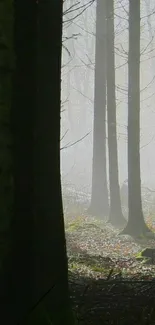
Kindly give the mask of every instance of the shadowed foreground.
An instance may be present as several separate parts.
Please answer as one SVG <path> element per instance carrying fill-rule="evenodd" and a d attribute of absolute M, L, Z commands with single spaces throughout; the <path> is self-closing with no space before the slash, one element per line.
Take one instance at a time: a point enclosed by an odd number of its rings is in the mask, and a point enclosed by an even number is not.
<path fill-rule="evenodd" d="M 129 324 L 140 325 L 147 324 L 151 325 L 155 324 L 155 280 L 147 281 L 144 279 L 134 280 L 134 278 L 129 280 L 124 280 L 120 277 L 116 278 L 112 277 L 108 280 L 98 279 L 93 279 L 85 277 L 81 277 L 74 273 L 70 273 L 70 291 L 74 308 L 79 324 L 99 325 L 108 324 L 131 325 Z"/>

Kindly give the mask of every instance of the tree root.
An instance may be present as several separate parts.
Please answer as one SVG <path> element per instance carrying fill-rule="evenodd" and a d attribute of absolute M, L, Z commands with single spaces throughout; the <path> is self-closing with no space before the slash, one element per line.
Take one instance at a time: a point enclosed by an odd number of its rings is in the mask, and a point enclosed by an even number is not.
<path fill-rule="evenodd" d="M 127 223 L 127 221 L 124 217 L 122 213 L 121 214 L 117 214 L 113 216 L 114 215 L 110 215 L 108 220 L 108 224 L 109 223 L 116 228 L 122 229 Z"/>
<path fill-rule="evenodd" d="M 125 228 L 121 231 L 120 235 L 129 235 L 135 238 L 149 238 L 147 239 L 155 238 L 155 234 L 149 229 L 145 223 L 144 221 L 143 224 L 139 225 L 133 226 L 128 223 L 127 224 Z"/>

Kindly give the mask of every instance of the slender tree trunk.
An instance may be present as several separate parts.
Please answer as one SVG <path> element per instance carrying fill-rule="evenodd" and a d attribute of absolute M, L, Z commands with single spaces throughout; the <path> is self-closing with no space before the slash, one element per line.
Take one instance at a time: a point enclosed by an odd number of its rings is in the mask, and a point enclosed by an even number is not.
<path fill-rule="evenodd" d="M 40 0 L 38 4 L 38 104 L 36 113 L 35 136 L 35 199 L 36 205 L 35 216 L 36 238 L 36 248 L 35 271 L 36 277 L 35 281 L 36 291 L 36 300 L 40 299 L 51 287 L 51 290 L 44 301 L 46 313 L 50 318 L 52 323 L 58 325 L 66 324 L 71 324 L 73 320 L 69 306 L 68 277 L 68 272 L 64 225 L 61 190 L 60 171 L 60 120 L 61 66 L 62 30 L 62 10 L 63 0 L 54 1 L 50 0 Z"/>
<path fill-rule="evenodd" d="M 121 207 L 120 190 L 119 184 L 118 165 L 117 142 L 117 137 L 116 114 L 116 107 L 115 84 L 115 65 L 114 42 L 114 4 L 113 0 L 106 0 L 107 25 L 107 85 L 107 106 L 108 128 L 108 140 L 109 162 L 109 170 L 110 192 L 110 207 L 109 222 L 115 226 L 122 227 L 126 222 L 123 216 Z"/>
<path fill-rule="evenodd" d="M 146 234 L 149 230 L 145 223 L 142 209 L 141 192 L 140 164 L 140 0 L 129 0 L 129 44 L 128 67 L 128 195 L 129 211 L 128 222 L 126 227 L 123 232 L 128 234 L 137 236 Z"/>
<path fill-rule="evenodd" d="M 105 0 L 97 0 L 96 19 L 96 43 L 95 66 L 95 83 L 94 106 L 94 114 L 93 155 L 92 178 L 92 185 L 91 204 L 89 210 L 90 213 L 96 216 L 107 217 L 109 212 L 108 192 L 107 185 L 107 173 L 106 150 L 106 90 L 106 11 L 105 13 L 106 5 Z"/>

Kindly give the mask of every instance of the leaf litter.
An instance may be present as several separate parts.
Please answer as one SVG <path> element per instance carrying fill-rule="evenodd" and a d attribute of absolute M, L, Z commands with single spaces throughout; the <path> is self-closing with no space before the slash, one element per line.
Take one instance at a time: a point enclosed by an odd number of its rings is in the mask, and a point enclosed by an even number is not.
<path fill-rule="evenodd" d="M 92 278 L 106 278 L 111 270 L 113 270 L 112 278 L 129 278 L 149 280 L 154 279 L 155 269 L 155 265 L 144 264 L 144 260 L 137 260 L 136 256 L 145 248 L 148 247 L 155 248 L 155 240 L 153 239 L 146 240 L 142 239 L 137 242 L 131 236 L 125 235 L 119 235 L 120 230 L 116 229 L 111 225 L 100 220 L 98 220 L 90 216 L 82 215 L 80 216 L 66 216 L 65 218 L 66 240 L 69 266 L 69 270 L 73 272 L 85 275 Z M 153 231 L 155 227 L 152 221 L 151 217 L 149 217 L 147 223 Z"/>

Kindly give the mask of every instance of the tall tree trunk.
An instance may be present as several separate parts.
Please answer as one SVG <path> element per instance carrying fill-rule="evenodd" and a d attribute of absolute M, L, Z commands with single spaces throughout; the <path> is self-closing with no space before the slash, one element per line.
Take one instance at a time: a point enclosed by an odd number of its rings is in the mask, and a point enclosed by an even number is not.
<path fill-rule="evenodd" d="M 6 262 L 3 266 L 5 274 L 3 278 L 3 287 L 1 293 L 5 290 L 5 297 L 3 297 L 3 307 L 0 314 L 4 314 L 3 324 L 10 322 L 13 325 L 18 323 L 27 313 L 32 306 L 34 302 L 33 298 L 34 268 L 33 262 L 34 258 L 33 253 L 33 245 L 34 227 L 33 222 L 34 218 L 33 195 L 33 151 L 34 117 L 34 111 L 36 103 L 36 47 L 36 2 L 29 0 L 14 0 L 14 39 L 15 61 L 15 70 L 13 80 L 12 110 L 11 114 L 12 122 L 13 144 L 13 176 L 14 198 L 13 212 L 11 229 L 12 241 L 11 251 Z"/>
<path fill-rule="evenodd" d="M 50 318 L 52 323 L 57 325 L 70 324 L 73 320 L 69 308 L 68 277 L 68 272 L 64 225 L 61 190 L 60 169 L 60 117 L 61 71 L 62 26 L 62 10 L 63 0 L 54 1 L 50 0 L 40 0 L 38 3 L 38 103 L 36 112 L 35 137 L 35 200 L 36 204 L 35 217 L 36 239 L 36 248 L 35 271 L 36 277 L 35 281 L 36 293 L 36 300 L 40 299 L 50 288 L 52 289 L 47 296 L 44 302 L 46 313 Z"/>
<path fill-rule="evenodd" d="M 129 212 L 128 221 L 127 225 L 123 232 L 128 234 L 137 236 L 146 234 L 149 230 L 145 223 L 142 209 L 141 190 L 140 165 L 140 0 L 129 0 L 129 43 L 128 66 L 128 196 Z"/>
<path fill-rule="evenodd" d="M 12 205 L 12 153 L 11 149 L 12 141 L 12 135 L 10 131 L 10 112 L 11 102 L 12 80 L 13 54 L 13 46 L 12 41 L 13 31 L 13 5 L 11 0 L 5 1 L 5 0 L 0 2 L 0 226 L 1 244 L 8 229 L 11 217 Z M 0 259 L 2 258 L 4 246 L 2 250 L 0 247 Z"/>
<path fill-rule="evenodd" d="M 12 153 L 12 145 L 11 122 L 11 106 L 12 84 L 13 51 L 13 2 L 8 0 L 9 1 L 1 1 L 0 6 L 0 31 L 1 35 L 0 40 L 0 107 L 0 323 L 7 324 L 12 321 L 10 306 L 10 293 L 9 289 L 10 265 L 10 234 L 9 229 L 12 216 L 13 194 L 12 169 L 13 160 Z"/>
<path fill-rule="evenodd" d="M 94 106 L 94 113 L 93 148 L 93 155 L 92 178 L 92 185 L 91 204 L 89 210 L 92 215 L 103 217 L 107 217 L 109 212 L 108 192 L 107 185 L 107 172 L 106 149 L 106 10 L 106 4 L 105 0 L 97 0 L 96 19 L 96 43 L 95 66 L 95 83 Z"/>
<path fill-rule="evenodd" d="M 110 207 L 109 222 L 115 226 L 122 227 L 126 222 L 123 216 L 121 206 L 120 192 L 118 170 L 118 165 L 117 142 L 117 137 L 116 114 L 116 107 L 115 84 L 115 65 L 114 42 L 114 0 L 106 0 L 107 27 L 107 66 L 107 106 L 108 128 L 108 140 L 109 162 L 109 171 L 110 193 Z"/>
<path fill-rule="evenodd" d="M 8 231 L 12 215 L 13 192 L 12 183 L 12 159 L 13 161 L 12 152 L 12 136 L 10 128 L 11 120 L 10 116 L 11 110 L 12 84 L 13 53 L 13 4 L 11 0 L 5 1 L 5 0 L 0 2 L 0 69 L 0 264 L 4 263 L 3 262 L 3 258 L 7 257 L 8 250 L 9 246 L 8 237 Z"/>
<path fill-rule="evenodd" d="M 13 275 L 14 287 L 13 298 L 15 302 L 14 310 L 18 316 L 18 321 L 24 317 L 32 306 L 34 302 L 34 259 L 34 253 L 33 249 L 34 245 L 34 167 L 33 163 L 34 141 L 34 115 L 36 104 L 36 77 L 37 25 L 37 5 L 35 1 L 28 0 L 15 0 L 14 4 L 15 30 L 15 60 L 16 68 L 14 80 L 12 113 L 13 121 L 14 147 L 14 204 L 13 231 Z"/>

